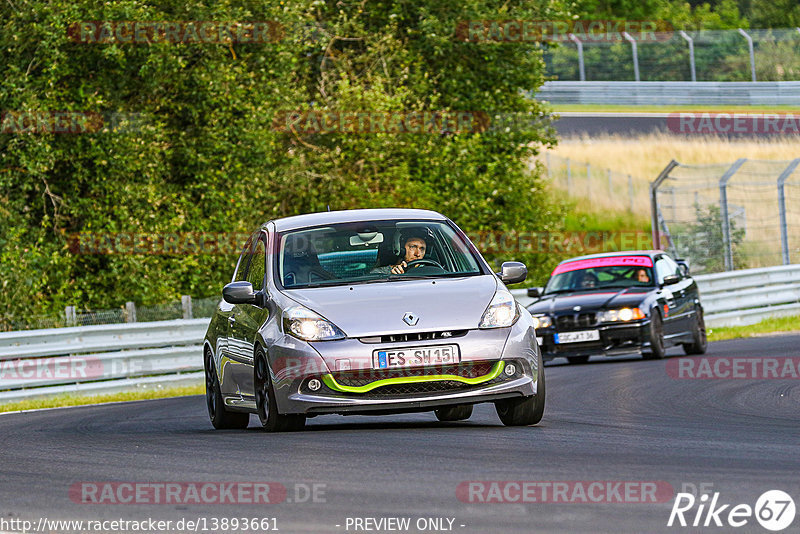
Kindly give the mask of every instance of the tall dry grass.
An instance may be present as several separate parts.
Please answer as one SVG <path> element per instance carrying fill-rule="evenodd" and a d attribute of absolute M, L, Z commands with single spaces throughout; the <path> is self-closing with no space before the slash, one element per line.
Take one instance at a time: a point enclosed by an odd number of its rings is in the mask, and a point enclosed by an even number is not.
<path fill-rule="evenodd" d="M 616 136 L 569 138 L 561 139 L 558 144 L 551 152 L 562 157 L 566 157 L 580 161 L 586 161 L 599 168 L 606 168 L 644 180 L 653 181 L 672 158 L 686 165 L 693 165 L 732 162 L 740 158 L 771 160 L 789 160 L 800 157 L 800 137 L 769 138 L 750 140 L 729 140 L 718 137 L 681 138 L 664 134 L 655 134 L 636 138 L 629 138 Z"/>

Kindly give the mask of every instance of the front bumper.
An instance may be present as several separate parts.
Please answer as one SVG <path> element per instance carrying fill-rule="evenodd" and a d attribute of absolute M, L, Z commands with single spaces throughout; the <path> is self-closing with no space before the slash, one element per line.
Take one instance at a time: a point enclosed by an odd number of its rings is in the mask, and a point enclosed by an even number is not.
<path fill-rule="evenodd" d="M 281 413 L 325 414 L 388 413 L 427 411 L 446 406 L 490 402 L 507 398 L 536 395 L 538 373 L 541 363 L 533 328 L 528 316 L 522 318 L 513 326 L 505 329 L 471 330 L 461 337 L 440 341 L 369 342 L 351 338 L 339 341 L 304 344 L 307 348 L 303 366 L 290 373 L 274 371 L 285 356 L 283 343 L 278 342 L 268 349 L 278 409 Z M 424 347 L 439 344 L 458 344 L 461 362 L 448 365 L 391 369 L 373 369 L 373 352 L 380 349 Z M 313 378 L 321 382 L 321 387 L 313 391 L 308 384 Z M 297 358 L 298 343 L 291 342 L 292 358 Z M 514 362 L 516 369 L 512 374 L 506 366 Z M 348 360 L 349 368 L 342 368 L 339 363 Z"/>
<path fill-rule="evenodd" d="M 543 358 L 546 362 L 557 357 L 570 357 L 600 355 L 611 356 L 640 352 L 650 345 L 649 331 L 651 326 L 648 318 L 633 323 L 601 325 L 564 330 L 557 330 L 553 328 L 541 329 L 536 333 L 541 340 L 541 347 Z M 564 333 L 582 330 L 599 330 L 600 341 L 555 344 L 555 332 Z"/>

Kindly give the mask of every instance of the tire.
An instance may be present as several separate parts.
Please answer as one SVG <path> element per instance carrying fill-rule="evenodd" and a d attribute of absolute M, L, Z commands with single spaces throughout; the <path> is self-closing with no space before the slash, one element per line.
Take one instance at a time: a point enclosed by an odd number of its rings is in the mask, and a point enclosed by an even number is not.
<path fill-rule="evenodd" d="M 544 368 L 540 359 L 539 366 L 539 375 L 537 387 L 537 394 L 529 397 L 507 399 L 495 402 L 495 409 L 502 423 L 506 426 L 525 426 L 537 424 L 541 421 L 544 412 L 546 395 L 545 388 L 545 375 Z"/>
<path fill-rule="evenodd" d="M 437 409 L 434 412 L 438 420 L 443 422 L 454 421 L 459 421 L 468 419 L 472 416 L 473 409 L 473 405 L 459 405 L 455 406 L 449 406 Z"/>
<path fill-rule="evenodd" d="M 286 415 L 278 413 L 276 399 L 266 358 L 262 352 L 257 352 L 254 362 L 254 391 L 258 417 L 265 431 L 270 432 L 279 432 L 300 430 L 304 427 L 306 418 L 301 414 Z"/>
<path fill-rule="evenodd" d="M 567 359 L 570 364 L 583 364 L 587 363 L 590 357 L 591 356 L 578 356 L 574 357 L 568 357 Z"/>
<path fill-rule="evenodd" d="M 643 353 L 643 359 L 661 359 L 665 357 L 666 350 L 664 345 L 663 328 L 663 322 L 657 309 L 653 309 L 651 313 L 650 334 L 650 347 L 648 351 Z"/>
<path fill-rule="evenodd" d="M 705 324 L 702 309 L 698 308 L 696 311 L 696 318 L 694 322 L 692 330 L 693 342 L 691 343 L 683 344 L 684 354 L 691 355 L 704 354 L 707 349 L 707 337 Z"/>
<path fill-rule="evenodd" d="M 206 399 L 209 416 L 212 426 L 216 429 L 245 429 L 249 425 L 249 413 L 230 412 L 225 410 L 219 382 L 217 377 L 216 368 L 212 357 L 210 351 L 206 351 L 205 358 L 205 365 Z"/>

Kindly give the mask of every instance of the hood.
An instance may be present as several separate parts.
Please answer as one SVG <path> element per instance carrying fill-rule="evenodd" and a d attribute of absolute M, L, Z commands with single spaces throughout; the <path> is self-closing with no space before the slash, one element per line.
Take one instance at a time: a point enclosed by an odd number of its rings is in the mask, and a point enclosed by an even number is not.
<path fill-rule="evenodd" d="M 282 291 L 285 295 L 336 324 L 349 337 L 359 337 L 445 330 L 476 329 L 498 286 L 498 280 L 492 274 L 459 278 L 448 278 L 421 280 L 402 280 L 375 283 L 288 290 Z M 409 326 L 402 320 L 406 312 L 413 312 L 419 319 L 417 325 Z"/>
<path fill-rule="evenodd" d="M 567 312 L 574 313 L 574 306 L 581 306 L 581 311 L 595 311 L 601 309 L 629 307 L 636 307 L 643 301 L 652 288 L 634 287 L 623 289 L 583 291 L 563 294 L 546 295 L 540 300 L 528 306 L 528 311 L 533 314 L 539 313 L 558 314 Z"/>

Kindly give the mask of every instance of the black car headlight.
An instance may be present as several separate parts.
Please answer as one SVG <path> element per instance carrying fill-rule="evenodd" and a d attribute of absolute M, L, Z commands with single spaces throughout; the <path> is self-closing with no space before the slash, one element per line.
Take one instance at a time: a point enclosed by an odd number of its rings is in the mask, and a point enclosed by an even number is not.
<path fill-rule="evenodd" d="M 535 330 L 551 327 L 553 323 L 552 318 L 548 315 L 542 314 L 540 315 L 534 315 L 532 316 L 534 328 Z"/>
<path fill-rule="evenodd" d="M 643 313 L 637 306 L 633 308 L 624 308 L 607 310 L 598 313 L 597 318 L 598 322 L 625 322 L 642 319 L 646 316 Z"/>

